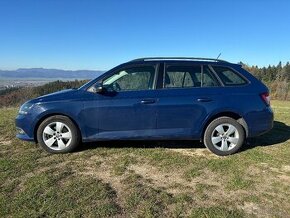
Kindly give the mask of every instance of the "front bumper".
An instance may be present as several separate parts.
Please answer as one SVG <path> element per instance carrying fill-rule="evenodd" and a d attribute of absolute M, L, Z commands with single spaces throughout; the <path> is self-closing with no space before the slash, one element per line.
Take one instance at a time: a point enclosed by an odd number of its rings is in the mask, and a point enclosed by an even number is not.
<path fill-rule="evenodd" d="M 16 134 L 16 137 L 19 139 L 26 141 L 35 141 L 34 138 L 29 137 L 27 134 Z"/>
<path fill-rule="evenodd" d="M 16 128 L 17 134 L 16 132 L 16 137 L 22 140 L 29 141 L 35 141 L 34 136 L 34 125 L 32 117 L 29 114 L 25 115 L 18 114 L 15 120 Z"/>

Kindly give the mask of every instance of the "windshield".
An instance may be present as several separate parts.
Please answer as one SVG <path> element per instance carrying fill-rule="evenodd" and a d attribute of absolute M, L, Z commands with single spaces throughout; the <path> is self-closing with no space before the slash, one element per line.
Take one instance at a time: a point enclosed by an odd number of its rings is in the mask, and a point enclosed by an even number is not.
<path fill-rule="evenodd" d="M 79 90 L 84 89 L 89 87 L 98 81 L 99 79 L 105 72 L 103 73 L 96 78 L 95 78 L 91 80 L 86 80 L 84 84 L 78 88 Z"/>

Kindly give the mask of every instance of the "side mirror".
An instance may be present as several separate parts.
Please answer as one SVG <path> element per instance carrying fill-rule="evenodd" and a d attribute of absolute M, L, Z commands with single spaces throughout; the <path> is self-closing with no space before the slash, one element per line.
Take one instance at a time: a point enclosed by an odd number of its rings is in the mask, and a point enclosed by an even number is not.
<path fill-rule="evenodd" d="M 99 93 L 100 94 L 105 92 L 106 90 L 104 86 L 100 83 L 98 83 L 94 84 L 94 86 L 92 87 L 92 91 L 95 93 Z"/>

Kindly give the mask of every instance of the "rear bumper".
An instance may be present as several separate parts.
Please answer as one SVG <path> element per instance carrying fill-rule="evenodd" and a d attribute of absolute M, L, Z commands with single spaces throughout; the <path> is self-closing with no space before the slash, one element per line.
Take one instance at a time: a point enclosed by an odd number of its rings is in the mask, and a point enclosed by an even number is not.
<path fill-rule="evenodd" d="M 245 118 L 246 121 L 248 125 L 248 137 L 255 137 L 263 134 L 269 131 L 273 128 L 274 115 L 272 110 L 271 107 L 266 107 L 265 109 L 261 111 L 257 111 L 249 113 Z"/>

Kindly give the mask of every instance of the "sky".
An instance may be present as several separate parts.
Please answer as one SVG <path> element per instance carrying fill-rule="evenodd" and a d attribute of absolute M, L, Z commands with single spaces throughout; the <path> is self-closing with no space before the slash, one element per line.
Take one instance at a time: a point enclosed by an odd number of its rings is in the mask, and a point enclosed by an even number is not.
<path fill-rule="evenodd" d="M 20 68 L 44 67 L 42 68 L 108 70 L 118 64 L 140 57 L 162 56 L 205 57 L 215 58 L 221 53 L 221 58 L 235 63 L 241 61 L 251 65 L 266 66 L 283 62 L 290 61 L 290 1 L 284 0 L 194 0 L 105 0 L 101 1 L 95 0 L 0 0 L 0 69 L 10 70 Z"/>

